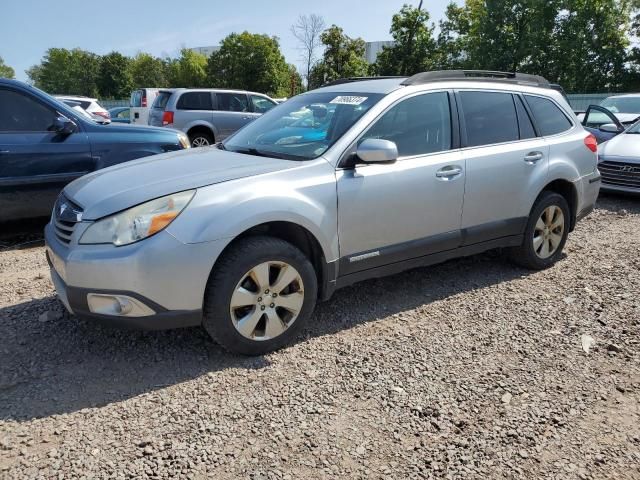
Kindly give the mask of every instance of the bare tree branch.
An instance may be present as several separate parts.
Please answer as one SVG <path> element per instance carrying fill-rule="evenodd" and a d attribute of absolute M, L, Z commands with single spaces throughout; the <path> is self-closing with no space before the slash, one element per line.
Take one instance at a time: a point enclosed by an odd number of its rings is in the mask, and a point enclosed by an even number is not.
<path fill-rule="evenodd" d="M 316 51 L 321 45 L 320 35 L 325 29 L 326 25 L 323 17 L 315 14 L 308 15 L 301 15 L 296 22 L 291 28 L 291 33 L 298 40 L 299 49 L 302 53 L 302 59 L 305 65 L 304 76 L 308 87 L 309 81 L 310 73 L 317 60 Z"/>

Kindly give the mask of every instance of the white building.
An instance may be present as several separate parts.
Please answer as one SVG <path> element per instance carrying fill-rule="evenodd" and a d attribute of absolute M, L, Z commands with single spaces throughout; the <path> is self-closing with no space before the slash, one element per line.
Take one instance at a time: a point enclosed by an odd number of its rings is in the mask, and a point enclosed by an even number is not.
<path fill-rule="evenodd" d="M 190 50 L 203 55 L 207 58 L 211 56 L 211 54 L 220 50 L 220 46 L 218 46 L 195 47 L 188 49 Z"/>
<path fill-rule="evenodd" d="M 373 64 L 376 60 L 379 53 L 382 52 L 383 47 L 390 47 L 394 45 L 394 41 L 376 41 L 374 42 L 366 42 L 365 47 L 365 58 L 369 64 Z"/>

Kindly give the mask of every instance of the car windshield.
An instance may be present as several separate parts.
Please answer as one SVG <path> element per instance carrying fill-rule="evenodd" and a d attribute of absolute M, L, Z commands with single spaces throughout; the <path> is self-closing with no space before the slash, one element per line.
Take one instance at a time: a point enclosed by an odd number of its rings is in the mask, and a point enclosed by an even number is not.
<path fill-rule="evenodd" d="M 225 150 L 262 156 L 298 160 L 310 160 L 322 155 L 366 112 L 382 98 L 383 94 L 319 92 L 299 95 L 274 108 L 222 143 Z"/>
<path fill-rule="evenodd" d="M 602 101 L 600 105 L 608 109 L 614 113 L 640 113 L 640 96 L 636 97 L 610 97 Z"/>

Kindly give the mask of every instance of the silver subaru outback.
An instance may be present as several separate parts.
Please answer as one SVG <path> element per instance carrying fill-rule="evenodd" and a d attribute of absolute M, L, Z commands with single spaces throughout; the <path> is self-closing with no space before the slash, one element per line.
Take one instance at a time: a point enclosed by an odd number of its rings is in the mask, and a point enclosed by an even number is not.
<path fill-rule="evenodd" d="M 447 71 L 423 73 L 404 79 L 349 79 L 294 97 L 215 146 L 160 155 L 111 167 L 82 177 L 67 186 L 59 198 L 46 229 L 46 249 L 57 294 L 71 313 L 94 320 L 154 329 L 203 325 L 213 338 L 230 351 L 251 355 L 262 354 L 290 343 L 310 317 L 317 301 L 328 299 L 336 289 L 363 280 L 504 247 L 516 263 L 530 269 L 544 269 L 559 260 L 570 230 L 593 209 L 600 186 L 596 139 L 583 130 L 566 101 L 542 77 L 491 72 Z"/>

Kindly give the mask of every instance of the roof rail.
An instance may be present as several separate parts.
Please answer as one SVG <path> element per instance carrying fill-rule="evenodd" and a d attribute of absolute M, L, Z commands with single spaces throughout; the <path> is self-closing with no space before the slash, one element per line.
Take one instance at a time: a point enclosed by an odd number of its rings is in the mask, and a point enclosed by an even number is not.
<path fill-rule="evenodd" d="M 321 86 L 325 87 L 361 81 L 375 80 L 394 79 L 403 79 L 407 76 L 373 76 L 371 77 L 349 77 L 337 79 L 326 83 Z"/>
<path fill-rule="evenodd" d="M 505 72 L 482 70 L 444 70 L 419 73 L 408 78 L 401 84 L 405 86 L 418 85 L 433 82 L 448 81 L 487 81 L 505 83 L 510 83 L 535 86 L 545 88 L 550 88 L 550 82 L 543 77 L 535 75 L 511 72 Z"/>

